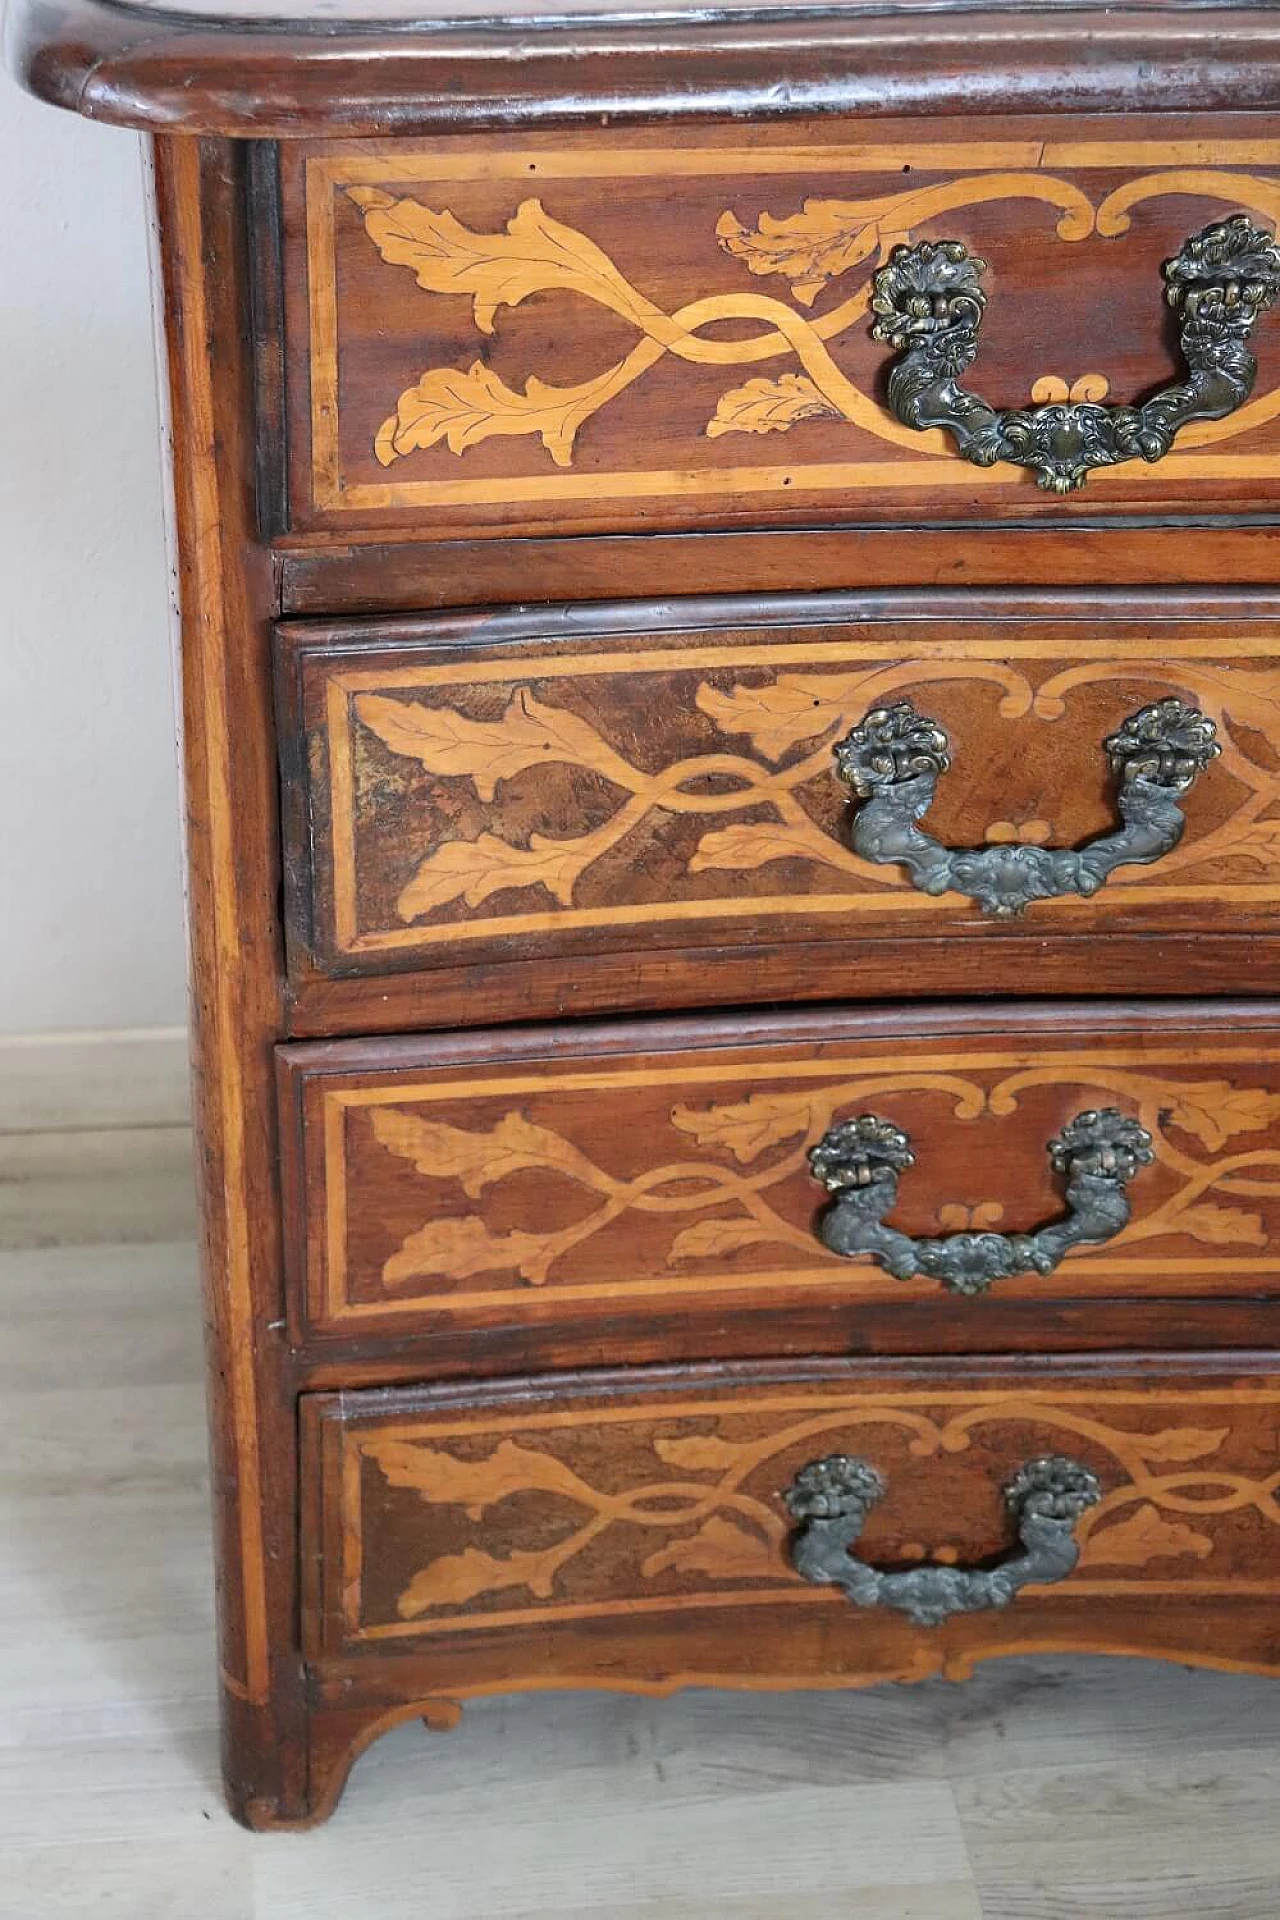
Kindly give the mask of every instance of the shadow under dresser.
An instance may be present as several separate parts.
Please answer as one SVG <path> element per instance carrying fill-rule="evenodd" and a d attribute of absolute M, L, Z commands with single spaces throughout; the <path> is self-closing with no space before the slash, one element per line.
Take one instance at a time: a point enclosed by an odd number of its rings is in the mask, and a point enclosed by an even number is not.
<path fill-rule="evenodd" d="M 19 0 L 8 21 L 12 64 L 37 94 L 150 135 L 173 429 L 201 1175 L 228 1799 L 252 1827 L 323 1819 L 368 1741 L 409 1715 L 445 1729 L 475 1694 L 536 1687 L 850 1686 L 948 1673 L 1011 1651 L 1108 1651 L 1280 1674 L 1280 158 L 1280 20 L 1250 6 L 938 4 L 513 8 L 355 0 L 349 17 L 158 0 Z"/>

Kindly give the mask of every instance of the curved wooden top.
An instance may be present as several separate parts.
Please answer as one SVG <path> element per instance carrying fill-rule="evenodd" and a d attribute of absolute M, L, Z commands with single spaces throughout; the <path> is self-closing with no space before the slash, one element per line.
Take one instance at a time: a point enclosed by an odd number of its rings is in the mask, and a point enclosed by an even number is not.
<path fill-rule="evenodd" d="M 877 115 L 915 111 L 1273 109 L 1280 103 L 1280 9 L 1236 0 L 1130 0 L 1107 10 L 1065 0 L 858 0 L 844 5 L 818 0 L 414 0 L 303 0 L 284 10 L 275 0 L 11 0 L 7 29 L 9 62 L 31 92 L 92 118 L 133 127 L 265 137 L 441 132 L 462 127 L 617 117 L 835 111 Z"/>

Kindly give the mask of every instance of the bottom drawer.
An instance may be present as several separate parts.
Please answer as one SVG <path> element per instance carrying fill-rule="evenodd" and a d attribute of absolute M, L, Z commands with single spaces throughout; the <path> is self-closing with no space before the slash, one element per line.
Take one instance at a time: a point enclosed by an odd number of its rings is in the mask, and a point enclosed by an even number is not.
<path fill-rule="evenodd" d="M 369 1663 L 376 1654 L 429 1658 L 430 1690 L 457 1693 L 592 1679 L 628 1685 L 909 1677 L 997 1652 L 1050 1647 L 1163 1653 L 1229 1665 L 1280 1661 L 1280 1371 L 1235 1362 L 1162 1363 L 1158 1376 L 1104 1364 L 826 1362 L 551 1378 L 482 1387 L 316 1394 L 304 1400 L 305 1653 L 377 1688 L 402 1661 Z"/>

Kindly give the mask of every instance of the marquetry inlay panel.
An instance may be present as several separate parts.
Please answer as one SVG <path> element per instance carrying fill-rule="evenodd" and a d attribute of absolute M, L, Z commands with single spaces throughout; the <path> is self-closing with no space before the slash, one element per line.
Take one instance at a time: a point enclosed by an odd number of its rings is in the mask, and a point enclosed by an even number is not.
<path fill-rule="evenodd" d="M 1022 1232 L 1062 1212 L 1061 1190 L 1046 1161 L 1045 1144 L 1079 1111 L 1115 1105 L 1152 1133 L 1156 1159 L 1132 1184 L 1133 1220 L 1113 1241 L 1073 1252 L 1054 1276 L 1001 1280 L 987 1298 L 1094 1299 L 1280 1292 L 1280 1038 L 1270 1032 L 1145 1038 L 1139 1028 L 1094 1037 L 1082 1012 L 1052 1033 L 857 1041 L 855 1015 L 833 1016 L 831 1040 L 791 1039 L 779 1018 L 766 1045 L 734 1049 L 731 1036 L 618 1062 L 567 1036 L 560 1059 L 503 1064 L 502 1047 L 459 1070 L 433 1066 L 429 1040 L 391 1071 L 367 1067 L 359 1043 L 287 1055 L 284 1095 L 299 1117 L 291 1144 L 306 1192 L 307 1230 L 295 1269 L 295 1308 L 312 1328 L 332 1330 L 579 1318 L 645 1308 L 663 1314 L 810 1299 L 903 1301 L 905 1312 L 943 1299 L 933 1281 L 891 1279 L 877 1263 L 829 1254 L 814 1231 L 824 1197 L 809 1173 L 806 1152 L 834 1120 L 870 1110 L 908 1131 L 918 1162 L 902 1180 L 893 1223 L 913 1235 L 988 1228 Z M 952 1314 L 982 1315 L 984 1303 L 953 1301 Z"/>
<path fill-rule="evenodd" d="M 1194 230 L 1237 210 L 1268 226 L 1280 218 L 1280 143 L 1216 122 L 1146 138 L 1142 121 L 1048 141 L 1041 126 L 1002 118 L 974 140 L 972 123 L 908 124 L 861 139 L 829 122 L 699 131 L 592 133 L 308 147 L 284 157 L 289 282 L 307 292 L 296 326 L 294 518 L 298 526 L 412 517 L 419 533 L 579 524 L 730 524 L 742 514 L 869 517 L 973 518 L 1060 510 L 1013 467 L 974 471 L 939 432 L 913 433 L 881 401 L 886 353 L 869 338 L 870 277 L 897 243 L 953 237 L 989 261 L 997 298 L 984 328 L 983 373 L 1000 405 L 1076 397 L 1131 402 L 1173 371 L 1161 319 L 1161 265 Z M 1231 418 L 1190 428 L 1157 468 L 1134 462 L 1090 481 L 1089 504 L 1098 508 L 1272 497 L 1280 484 L 1280 352 L 1263 338 L 1256 394 Z"/>
<path fill-rule="evenodd" d="M 889 1483 L 858 1545 L 873 1563 L 978 1562 L 1007 1547 L 1009 1526 L 1000 1491 L 1016 1466 L 1045 1454 L 1069 1454 L 1099 1476 L 1103 1499 L 1079 1524 L 1080 1566 L 1059 1589 L 1028 1589 L 1010 1613 L 1034 1634 L 1037 1605 L 1107 1600 L 1137 1589 L 1153 1597 L 1280 1593 L 1280 1388 L 1274 1383 L 1179 1390 L 1053 1380 L 1016 1386 L 949 1379 L 941 1368 L 929 1386 L 858 1379 L 808 1385 L 753 1383 L 726 1391 L 691 1382 L 683 1391 L 609 1387 L 502 1397 L 460 1411 L 427 1395 L 327 1397 L 307 1408 L 308 1456 L 319 1468 L 324 1525 L 312 1651 L 401 1643 L 421 1637 L 700 1609 L 848 1607 L 839 1594 L 802 1583 L 786 1557 L 792 1524 L 780 1497 L 804 1464 L 835 1452 L 867 1458 Z M 856 1637 L 862 1616 L 849 1614 L 847 1632 Z"/>
<path fill-rule="evenodd" d="M 310 749 L 293 748 L 292 921 L 320 968 L 345 973 L 634 947 L 638 952 L 730 940 L 909 937 L 959 929 L 971 938 L 994 931 L 967 898 L 919 892 L 900 866 L 874 864 L 852 852 L 850 792 L 835 777 L 831 745 L 875 707 L 906 698 L 947 728 L 955 760 L 929 813 L 928 830 L 949 844 L 1079 845 L 1114 825 L 1115 795 L 1101 743 L 1133 712 L 1171 695 L 1201 709 L 1217 726 L 1221 752 L 1187 799 L 1183 841 L 1152 866 L 1123 866 L 1096 895 L 1036 902 L 1019 926 L 1065 933 L 1266 925 L 1280 896 L 1280 634 L 1173 622 L 1053 629 L 979 622 L 783 625 L 778 611 L 679 634 L 646 633 L 641 607 L 625 644 L 602 629 L 599 642 L 449 652 L 422 622 L 414 645 L 297 646 L 295 727 Z"/>

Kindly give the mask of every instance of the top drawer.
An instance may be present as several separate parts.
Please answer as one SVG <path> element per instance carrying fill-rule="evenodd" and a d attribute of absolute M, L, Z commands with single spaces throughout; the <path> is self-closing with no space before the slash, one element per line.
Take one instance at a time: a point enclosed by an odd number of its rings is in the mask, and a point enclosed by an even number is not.
<path fill-rule="evenodd" d="M 1178 338 L 1190 308 L 1167 306 L 1163 266 L 1198 232 L 1241 212 L 1263 234 L 1280 215 L 1280 138 L 1262 138 L 1256 117 L 1064 119 L 1047 139 L 1044 118 L 760 124 L 358 142 L 285 142 L 281 164 L 289 424 L 288 518 L 294 532 L 424 537 L 833 523 L 902 524 L 1275 508 L 1280 478 L 1280 321 L 1262 311 L 1245 345 L 1241 302 L 1190 301 L 1200 371 L 1196 409 L 1223 414 L 1181 426 L 1170 450 L 1149 464 L 1188 398 L 1118 416 L 1095 405 L 1131 407 L 1186 376 Z M 904 356 L 871 335 L 872 277 L 898 246 L 955 240 L 987 269 L 929 253 L 899 265 L 890 293 L 917 343 L 923 315 L 946 319 L 932 360 L 917 353 L 890 390 L 887 374 Z M 944 380 L 957 374 L 1000 415 L 966 413 L 984 460 L 1017 448 L 1030 465 L 973 463 L 936 421 L 966 412 Z M 1186 263 L 1191 274 L 1250 287 L 1272 269 L 1256 242 L 1227 270 L 1212 244 Z M 1262 369 L 1249 396 L 1249 352 Z"/>

